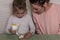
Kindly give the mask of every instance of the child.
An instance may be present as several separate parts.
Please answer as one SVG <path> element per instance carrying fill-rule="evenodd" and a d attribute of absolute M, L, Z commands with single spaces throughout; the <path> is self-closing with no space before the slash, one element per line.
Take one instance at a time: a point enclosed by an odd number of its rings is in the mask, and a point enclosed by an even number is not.
<path fill-rule="evenodd" d="M 12 33 L 12 34 L 16 34 L 16 31 L 19 35 L 22 34 L 23 34 L 25 38 L 27 38 L 31 37 L 32 33 L 33 35 L 35 31 L 35 29 L 31 16 L 26 13 L 26 4 L 24 0 L 14 0 L 13 5 L 13 13 L 11 17 L 9 18 L 7 26 L 6 31 Z M 17 27 L 17 30 L 16 28 L 14 29 L 13 30 L 12 26 Z M 15 31 L 15 29 L 16 29 L 16 30 Z"/>

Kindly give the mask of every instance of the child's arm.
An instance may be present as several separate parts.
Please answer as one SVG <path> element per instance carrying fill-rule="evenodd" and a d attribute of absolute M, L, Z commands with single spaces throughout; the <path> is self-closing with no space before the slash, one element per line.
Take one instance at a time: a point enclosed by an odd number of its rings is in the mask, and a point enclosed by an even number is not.
<path fill-rule="evenodd" d="M 29 25 L 30 31 L 25 34 L 25 38 L 30 38 L 32 35 L 33 34 L 35 33 L 35 28 L 34 24 L 30 15 L 28 16 L 29 18 L 28 17 L 29 23 Z"/>
<path fill-rule="evenodd" d="M 29 16 L 29 25 L 30 31 L 33 35 L 35 32 L 35 27 L 31 16 Z"/>
<path fill-rule="evenodd" d="M 12 18 L 11 16 L 8 20 L 7 26 L 6 27 L 6 31 L 5 29 L 6 33 L 9 33 L 10 35 L 11 31 L 11 26 L 12 22 Z"/>

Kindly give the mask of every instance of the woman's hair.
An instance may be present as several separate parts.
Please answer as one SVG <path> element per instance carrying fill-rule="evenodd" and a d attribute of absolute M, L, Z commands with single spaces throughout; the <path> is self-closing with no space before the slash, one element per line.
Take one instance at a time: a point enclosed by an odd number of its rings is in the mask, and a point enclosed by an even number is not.
<path fill-rule="evenodd" d="M 44 5 L 42 4 L 46 3 L 44 2 L 49 3 L 49 0 L 39 0 L 39 5 L 42 6 Z"/>
<path fill-rule="evenodd" d="M 50 0 L 30 0 L 31 5 L 32 4 L 37 3 L 41 6 L 46 2 L 49 3 Z"/>
<path fill-rule="evenodd" d="M 26 10 L 26 4 L 25 0 L 14 0 L 13 3 L 12 7 L 13 5 L 13 11 L 16 10 L 16 7 L 20 9 Z"/>
<path fill-rule="evenodd" d="M 37 3 L 39 0 L 29 0 L 31 4 Z"/>

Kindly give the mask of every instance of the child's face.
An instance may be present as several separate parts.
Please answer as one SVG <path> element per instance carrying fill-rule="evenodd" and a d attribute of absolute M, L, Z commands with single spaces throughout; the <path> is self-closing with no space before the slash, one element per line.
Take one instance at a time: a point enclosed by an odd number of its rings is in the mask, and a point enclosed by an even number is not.
<path fill-rule="evenodd" d="M 25 11 L 26 10 L 20 9 L 16 7 L 16 11 L 14 13 L 15 16 L 19 18 L 21 18 L 26 14 Z"/>

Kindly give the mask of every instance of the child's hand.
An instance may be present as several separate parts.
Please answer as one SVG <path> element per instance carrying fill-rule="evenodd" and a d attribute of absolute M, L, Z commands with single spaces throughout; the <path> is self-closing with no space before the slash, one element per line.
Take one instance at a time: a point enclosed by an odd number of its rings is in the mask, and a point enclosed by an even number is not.
<path fill-rule="evenodd" d="M 30 38 L 32 35 L 33 34 L 29 32 L 25 34 L 24 37 L 25 38 Z"/>
<path fill-rule="evenodd" d="M 9 29 L 9 32 L 12 34 L 16 34 L 16 30 L 13 30 Z"/>
<path fill-rule="evenodd" d="M 12 35 L 13 34 L 16 34 L 16 30 L 11 30 Z"/>

